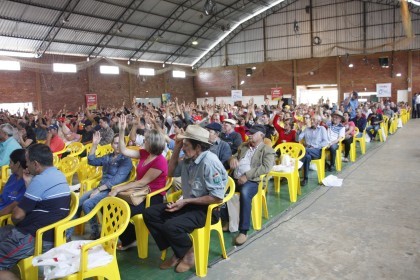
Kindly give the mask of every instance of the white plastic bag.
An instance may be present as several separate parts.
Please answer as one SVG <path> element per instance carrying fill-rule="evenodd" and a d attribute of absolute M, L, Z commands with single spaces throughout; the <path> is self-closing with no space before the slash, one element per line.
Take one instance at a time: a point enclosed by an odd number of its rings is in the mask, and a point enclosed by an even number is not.
<path fill-rule="evenodd" d="M 398 121 L 397 127 L 400 128 L 404 127 L 403 126 L 403 124 L 401 118 L 399 118 Z"/>
<path fill-rule="evenodd" d="M 322 180 L 323 185 L 327 186 L 328 187 L 341 187 L 343 182 L 343 179 L 339 179 L 339 178 L 333 175 L 330 175 L 326 177 Z"/>
<path fill-rule="evenodd" d="M 51 249 L 43 254 L 33 258 L 32 263 L 33 266 L 44 266 L 44 276 L 46 280 L 51 279 L 61 278 L 79 271 L 81 248 L 84 244 L 92 242 L 92 240 L 76 240 Z M 113 256 L 105 251 L 102 246 L 98 245 L 90 249 L 88 253 L 88 268 L 90 269 L 108 264 L 112 261 Z"/>
<path fill-rule="evenodd" d="M 238 230 L 239 224 L 239 220 L 240 202 L 239 197 L 240 195 L 235 193 L 233 197 L 226 203 L 228 211 L 229 219 L 229 231 L 232 232 L 237 232 Z"/>

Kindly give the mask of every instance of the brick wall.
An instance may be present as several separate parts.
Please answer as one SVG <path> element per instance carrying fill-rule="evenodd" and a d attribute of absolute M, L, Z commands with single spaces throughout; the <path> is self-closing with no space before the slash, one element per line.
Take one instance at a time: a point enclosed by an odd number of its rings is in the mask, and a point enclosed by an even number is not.
<path fill-rule="evenodd" d="M 5 71 L 0 71 L 0 103 L 33 102 L 35 108 L 40 108 L 38 101 L 39 99 L 43 110 L 50 109 L 56 111 L 62 108 L 66 104 L 67 109 L 71 111 L 77 110 L 80 105 L 85 105 L 85 93 L 97 93 L 99 106 L 104 107 L 121 105 L 123 101 L 130 102 L 133 97 L 161 97 L 162 93 L 168 92 L 175 96 L 180 96 L 187 101 L 195 101 L 193 86 L 193 74 L 190 67 L 177 66 L 162 68 L 161 64 L 134 62 L 128 65 L 123 62 L 115 61 L 125 68 L 129 67 L 129 72 L 120 69 L 120 75 L 104 75 L 99 72 L 100 65 L 110 65 L 107 61 L 102 60 L 93 65 L 83 67 L 87 64 L 86 59 L 81 57 L 60 56 L 54 55 L 46 55 L 40 59 L 20 59 L 36 64 L 40 67 L 22 67 L 22 70 L 17 72 Z M 76 73 L 54 73 L 51 66 L 55 63 L 79 63 L 84 69 L 80 70 Z M 157 70 L 157 76 L 142 77 L 137 74 L 139 67 L 151 67 Z M 172 69 L 183 70 L 187 72 L 187 79 L 172 78 Z M 37 81 L 39 85 L 37 90 Z M 34 68 L 42 68 L 37 70 Z"/>
<path fill-rule="evenodd" d="M 266 62 L 257 64 L 215 68 L 198 70 L 194 83 L 195 90 L 197 97 L 204 97 L 207 91 L 209 97 L 216 96 L 229 96 L 232 85 L 244 80 L 245 84 L 239 87 L 245 96 L 256 95 L 270 95 L 270 87 L 282 87 L 284 94 L 295 94 L 294 83 L 298 85 L 325 84 L 339 84 L 340 100 L 345 92 L 358 91 L 376 91 L 376 83 L 392 83 L 392 100 L 397 101 L 397 90 L 408 88 L 408 51 L 401 51 L 365 55 L 355 55 L 349 56 L 305 59 L 295 60 L 296 67 L 294 71 L 293 61 L 286 61 Z M 420 92 L 420 51 L 412 51 L 413 92 Z M 390 68 L 381 68 L 378 61 L 379 57 L 388 57 Z M 251 77 L 246 77 L 246 68 L 256 67 Z M 347 67 L 350 62 L 354 64 L 353 68 Z M 396 73 L 401 73 L 401 77 L 396 77 Z"/>
<path fill-rule="evenodd" d="M 242 89 L 245 96 L 258 95 L 270 95 L 270 89 L 274 87 L 282 87 L 284 94 L 295 94 L 294 83 L 298 85 L 323 84 L 339 84 L 341 97 L 344 92 L 359 91 L 376 91 L 376 83 L 392 83 L 392 100 L 396 101 L 398 89 L 408 89 L 408 51 L 402 51 L 365 55 L 355 55 L 349 56 L 306 59 L 296 60 L 294 69 L 294 61 L 280 61 L 246 65 L 231 66 L 216 68 L 200 69 L 193 72 L 189 67 L 171 66 L 164 68 L 159 64 L 136 62 L 128 66 L 123 62 L 116 61 L 125 67 L 130 67 L 131 74 L 121 70 L 119 75 L 104 75 L 99 73 L 99 66 L 109 64 L 105 61 L 101 61 L 86 69 L 80 70 L 76 73 L 52 73 L 52 62 L 69 63 L 86 62 L 85 58 L 47 55 L 40 59 L 27 60 L 44 66 L 37 77 L 36 70 L 25 68 L 18 72 L 0 71 L 0 103 L 17 102 L 33 102 L 35 107 L 39 108 L 37 101 L 41 100 L 43 110 L 48 109 L 59 110 L 65 103 L 69 110 L 76 110 L 80 105 L 85 104 L 85 93 L 94 93 L 98 95 L 99 106 L 119 106 L 124 100 L 128 101 L 135 97 L 160 97 L 162 93 L 168 92 L 182 100 L 188 101 L 194 101 L 196 97 L 203 97 L 230 96 L 231 89 Z M 412 51 L 412 93 L 420 92 L 420 51 Z M 137 70 L 139 66 L 146 67 L 152 67 L 156 69 L 158 75 L 150 77 L 137 76 Z M 172 78 L 172 69 L 184 70 L 188 73 L 185 79 Z M 380 68 L 378 61 L 378 57 L 389 57 L 389 62 L 394 67 Z M 251 77 L 246 77 L 246 68 L 256 67 Z M 401 73 L 402 77 L 395 77 L 395 73 Z M 348 67 L 349 62 L 354 64 L 353 68 Z M 40 85 L 37 93 L 37 81 Z M 241 80 L 246 83 L 240 85 Z"/>

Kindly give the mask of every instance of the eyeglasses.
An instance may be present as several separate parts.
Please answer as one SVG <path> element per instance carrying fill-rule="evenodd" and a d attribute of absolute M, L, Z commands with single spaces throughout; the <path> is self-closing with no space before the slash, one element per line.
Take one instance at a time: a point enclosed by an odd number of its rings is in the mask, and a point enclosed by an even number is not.
<path fill-rule="evenodd" d="M 310 119 L 310 117 L 308 116 L 303 117 L 306 119 Z"/>

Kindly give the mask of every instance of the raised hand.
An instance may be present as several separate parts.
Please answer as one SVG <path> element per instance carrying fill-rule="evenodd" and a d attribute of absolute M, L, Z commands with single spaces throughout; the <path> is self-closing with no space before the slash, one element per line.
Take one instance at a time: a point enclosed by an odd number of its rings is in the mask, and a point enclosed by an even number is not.
<path fill-rule="evenodd" d="M 118 126 L 120 133 L 124 130 L 126 129 L 127 125 L 127 117 L 123 114 L 122 113 L 119 119 Z"/>
<path fill-rule="evenodd" d="M 99 131 L 96 131 L 93 135 L 92 141 L 92 145 L 98 145 L 101 139 L 101 136 Z"/>

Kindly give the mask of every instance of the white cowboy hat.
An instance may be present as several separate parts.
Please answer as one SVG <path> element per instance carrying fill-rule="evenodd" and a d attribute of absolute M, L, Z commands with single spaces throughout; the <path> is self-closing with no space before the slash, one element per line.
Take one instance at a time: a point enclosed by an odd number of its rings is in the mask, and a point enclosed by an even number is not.
<path fill-rule="evenodd" d="M 186 130 L 183 134 L 179 134 L 178 133 L 177 138 L 184 139 L 191 139 L 199 141 L 204 143 L 211 144 L 209 141 L 209 131 L 202 127 L 198 125 L 189 125 Z"/>

